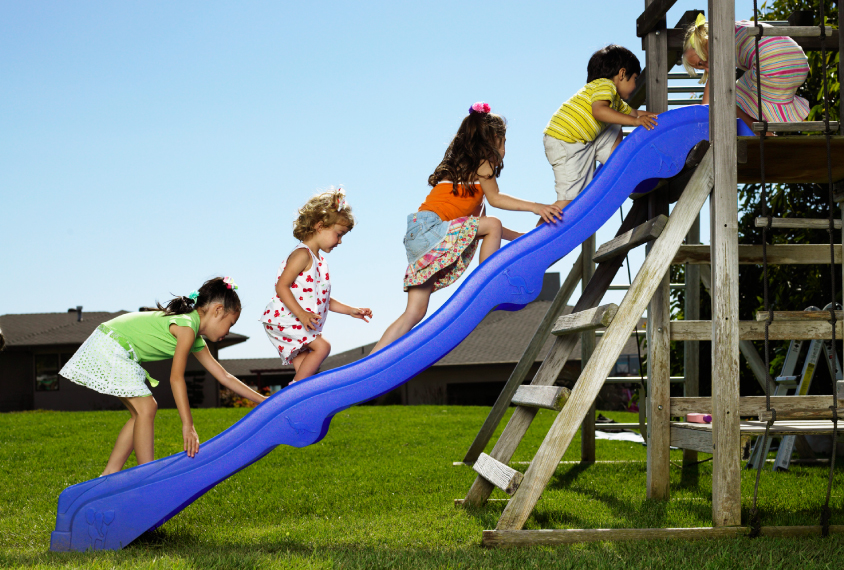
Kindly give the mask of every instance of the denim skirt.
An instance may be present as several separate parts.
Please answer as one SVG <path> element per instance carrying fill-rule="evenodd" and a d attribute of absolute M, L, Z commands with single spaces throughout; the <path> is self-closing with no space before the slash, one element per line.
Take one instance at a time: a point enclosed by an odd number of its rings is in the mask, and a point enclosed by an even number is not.
<path fill-rule="evenodd" d="M 444 221 L 435 213 L 430 211 L 421 211 L 408 215 L 406 232 L 404 243 L 409 264 L 404 279 L 404 291 L 411 287 L 421 285 L 434 278 L 434 291 L 444 288 L 456 281 L 469 265 L 477 247 L 477 235 L 479 218 L 474 216 L 461 217 L 454 220 Z"/>

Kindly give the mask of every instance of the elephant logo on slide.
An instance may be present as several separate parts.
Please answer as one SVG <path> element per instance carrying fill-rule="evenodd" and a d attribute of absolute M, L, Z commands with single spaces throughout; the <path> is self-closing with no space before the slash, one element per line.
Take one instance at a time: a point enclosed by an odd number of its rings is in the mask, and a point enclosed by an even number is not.
<path fill-rule="evenodd" d="M 86 512 L 86 520 L 88 524 L 88 534 L 92 541 L 93 547 L 96 550 L 103 549 L 109 525 L 114 521 L 115 515 L 113 510 L 103 512 L 97 511 L 93 508 L 89 508 Z"/>
<path fill-rule="evenodd" d="M 516 290 L 516 294 L 528 294 L 533 293 L 534 289 L 528 289 L 526 281 L 520 276 L 511 276 L 509 268 L 502 272 L 511 287 L 514 287 Z"/>

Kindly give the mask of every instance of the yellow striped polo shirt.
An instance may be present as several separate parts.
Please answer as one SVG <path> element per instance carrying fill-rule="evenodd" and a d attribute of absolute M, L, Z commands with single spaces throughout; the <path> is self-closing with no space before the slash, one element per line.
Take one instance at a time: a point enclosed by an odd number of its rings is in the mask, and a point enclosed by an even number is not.
<path fill-rule="evenodd" d="M 592 104 L 597 101 L 609 101 L 611 108 L 624 114 L 630 114 L 632 110 L 620 97 L 611 79 L 601 78 L 587 84 L 559 108 L 552 117 L 543 133 L 568 143 L 578 142 L 585 143 L 593 141 L 606 128 L 607 124 L 596 120 L 592 113 Z"/>

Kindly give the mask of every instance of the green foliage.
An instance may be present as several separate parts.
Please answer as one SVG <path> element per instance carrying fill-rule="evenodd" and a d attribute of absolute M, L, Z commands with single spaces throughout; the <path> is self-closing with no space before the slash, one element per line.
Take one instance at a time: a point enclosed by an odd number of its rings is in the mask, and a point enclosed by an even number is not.
<path fill-rule="evenodd" d="M 462 458 L 489 408 L 432 406 L 354 407 L 338 414 L 323 442 L 301 449 L 281 446 L 261 460 L 219 484 L 157 530 L 117 552 L 53 553 L 48 551 L 58 495 L 67 486 L 99 475 L 115 437 L 128 415 L 124 412 L 51 412 L 0 414 L 0 468 L 4 485 L 0 486 L 0 567 L 7 568 L 415 568 L 703 568 L 770 568 L 835 568 L 844 556 L 844 534 L 823 538 L 696 541 L 676 540 L 491 550 L 480 547 L 481 530 L 494 528 L 504 506 L 499 490 L 485 507 L 467 510 L 454 506 L 454 499 L 463 497 L 476 476 L 470 468 L 451 464 Z M 597 460 L 628 461 L 580 466 L 580 440 L 576 437 L 538 505 L 526 528 L 711 527 L 711 462 L 683 470 L 677 467 L 682 452 L 671 451 L 671 501 L 661 502 L 645 500 L 646 448 L 634 443 L 597 440 Z M 795 465 L 790 473 L 765 472 L 759 493 L 764 525 L 816 525 L 826 489 L 826 468 Z M 541 409 L 511 465 L 523 472 L 545 435 L 557 414 Z M 195 409 L 193 418 L 204 441 L 245 415 L 244 409 Z M 157 457 L 178 452 L 181 440 L 177 410 L 160 410 L 156 426 Z M 742 471 L 742 512 L 746 523 L 755 472 Z M 841 501 L 832 501 L 833 525 L 844 517 Z M 618 421 L 634 422 L 637 414 L 602 412 Z"/>

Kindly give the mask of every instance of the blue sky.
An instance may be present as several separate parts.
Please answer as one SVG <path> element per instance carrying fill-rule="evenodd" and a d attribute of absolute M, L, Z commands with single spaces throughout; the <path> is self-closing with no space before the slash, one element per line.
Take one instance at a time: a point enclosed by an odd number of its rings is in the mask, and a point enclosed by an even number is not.
<path fill-rule="evenodd" d="M 0 313 L 60 312 L 80 304 L 88 311 L 130 310 L 194 290 L 208 277 L 231 274 L 239 285 L 244 311 L 233 330 L 252 338 L 220 354 L 224 358 L 268 357 L 274 354 L 257 320 L 272 293 L 277 267 L 295 245 L 291 230 L 297 207 L 319 190 L 343 183 L 359 224 L 329 257 L 335 299 L 374 310 L 370 324 L 335 313 L 328 316 L 324 333 L 337 352 L 375 341 L 406 306 L 401 284 L 406 261 L 402 241 L 407 213 L 415 211 L 427 193 L 426 182 L 471 103 L 483 100 L 508 119 L 507 157 L 499 183 L 502 191 L 531 201 L 552 202 L 553 176 L 542 149 L 542 129 L 558 106 L 584 84 L 588 55 L 609 43 L 623 44 L 645 59 L 634 27 L 643 3 L 597 0 L 587 3 L 549 2 L 3 2 L 0 23 L 0 185 L 4 244 L 0 251 Z M 534 215 L 492 210 L 509 227 L 523 231 L 535 225 Z M 680 1 L 667 15 L 670 24 L 695 3 Z M 598 234 L 599 243 L 611 238 L 619 223 L 613 218 Z M 452 287 L 432 296 L 431 313 L 457 288 Z M 552 267 L 566 275 L 577 252 Z M 741 0 L 736 15 L 750 17 L 752 3 Z M 632 257 L 634 271 L 642 257 Z"/>

